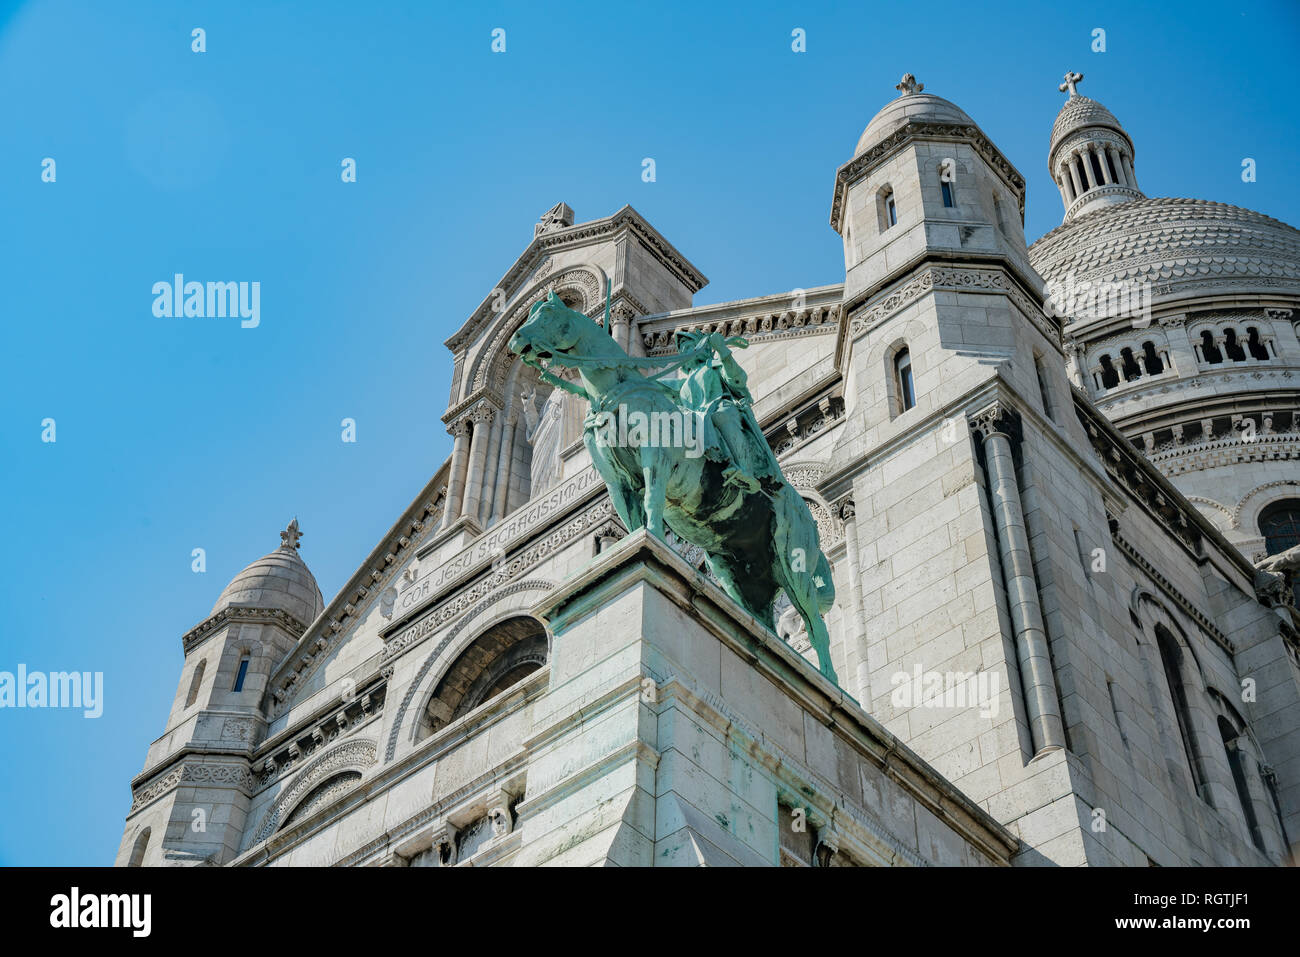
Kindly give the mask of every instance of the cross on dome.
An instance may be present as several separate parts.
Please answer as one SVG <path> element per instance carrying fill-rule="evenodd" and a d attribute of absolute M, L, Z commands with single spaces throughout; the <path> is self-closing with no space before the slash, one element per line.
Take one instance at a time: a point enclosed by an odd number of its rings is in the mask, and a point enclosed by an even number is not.
<path fill-rule="evenodd" d="M 1068 91 L 1070 96 L 1074 97 L 1079 95 L 1076 88 L 1078 83 L 1084 79 L 1083 74 L 1071 71 L 1064 74 L 1064 82 L 1059 85 L 1058 89 L 1062 92 Z"/>
<path fill-rule="evenodd" d="M 296 516 L 289 524 L 286 529 L 280 532 L 280 536 L 282 540 L 282 547 L 297 549 L 299 540 L 302 537 Z"/>
<path fill-rule="evenodd" d="M 918 83 L 914 75 L 910 73 L 905 73 L 901 79 L 900 83 L 894 87 L 900 91 L 900 96 L 910 95 L 922 92 L 924 88 L 924 84 Z"/>

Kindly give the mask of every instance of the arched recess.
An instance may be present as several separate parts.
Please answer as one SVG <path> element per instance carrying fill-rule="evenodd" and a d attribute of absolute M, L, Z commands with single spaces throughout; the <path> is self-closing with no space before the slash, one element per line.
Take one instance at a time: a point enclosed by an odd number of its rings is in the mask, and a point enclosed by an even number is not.
<path fill-rule="evenodd" d="M 1260 515 L 1269 506 L 1279 501 L 1300 496 L 1300 480 L 1279 480 L 1260 485 L 1250 491 L 1239 500 L 1233 510 L 1233 526 L 1253 535 L 1258 533 Z"/>
<path fill-rule="evenodd" d="M 445 670 L 445 665 L 458 657 L 477 635 L 496 622 L 521 614 L 536 603 L 543 594 L 554 589 L 556 584 L 546 580 L 534 579 L 515 583 L 499 588 L 457 619 L 424 660 L 395 711 L 385 751 L 384 762 L 393 761 L 400 741 L 413 746 L 435 684 Z"/>
<path fill-rule="evenodd" d="M 866 368 L 876 377 L 871 390 L 873 409 L 884 410 L 885 416 L 881 417 L 876 412 L 876 417 L 893 419 L 900 413 L 901 407 L 895 373 L 895 357 L 904 349 L 908 349 L 911 358 L 913 382 L 919 396 L 918 380 L 925 372 L 924 363 L 917 361 L 920 354 L 918 344 L 926 333 L 927 326 L 917 318 L 906 321 L 901 331 L 894 327 L 892 336 L 882 338 L 872 347 Z"/>
<path fill-rule="evenodd" d="M 1266 763 L 1259 743 L 1248 723 L 1229 698 L 1214 687 L 1208 689 L 1211 703 L 1215 710 L 1225 753 L 1248 837 L 1257 849 L 1277 861 L 1285 861 L 1289 852 L 1289 846 L 1279 800 L 1275 787 L 1265 776 Z"/>
<path fill-rule="evenodd" d="M 508 348 L 509 339 L 527 319 L 530 308 L 553 290 L 571 309 L 590 315 L 598 309 L 603 309 L 606 278 L 603 270 L 593 264 L 571 268 L 540 280 L 516 300 L 517 304 L 504 321 L 498 323 L 489 343 L 479 354 L 471 368 L 466 395 L 487 386 L 499 392 L 513 357 Z"/>
<path fill-rule="evenodd" d="M 135 839 L 127 867 L 139 867 L 143 865 L 145 855 L 151 835 L 151 827 L 145 827 L 138 835 Z"/>
<path fill-rule="evenodd" d="M 1185 779 L 1195 793 L 1213 807 L 1218 806 L 1213 785 L 1226 786 L 1210 745 L 1219 739 L 1208 701 L 1203 669 L 1182 623 L 1150 590 L 1137 586 L 1131 600 L 1131 613 L 1139 628 L 1139 652 L 1168 768 L 1172 777 Z"/>
<path fill-rule="evenodd" d="M 549 657 L 549 637 L 542 622 L 527 615 L 512 615 L 498 620 L 476 635 L 467 648 L 454 658 L 439 678 L 421 712 L 415 738 L 419 742 L 512 686 L 545 665 Z"/>
<path fill-rule="evenodd" d="M 318 807 L 356 786 L 368 768 L 376 763 L 378 749 L 374 740 L 358 739 L 344 742 L 333 747 L 305 766 L 293 779 L 262 818 L 251 843 L 256 844 L 265 840 L 284 826 L 308 798 L 313 799 L 313 808 Z M 321 784 L 332 784 L 328 792 L 317 797 Z"/>

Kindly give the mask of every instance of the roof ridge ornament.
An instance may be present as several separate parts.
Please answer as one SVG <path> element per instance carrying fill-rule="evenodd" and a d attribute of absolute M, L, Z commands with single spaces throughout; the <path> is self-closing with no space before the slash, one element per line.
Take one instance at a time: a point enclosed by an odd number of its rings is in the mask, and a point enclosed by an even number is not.
<path fill-rule="evenodd" d="M 1084 79 L 1083 74 L 1071 71 L 1067 71 L 1064 76 L 1064 82 L 1060 84 L 1058 88 L 1060 92 L 1065 92 L 1068 90 L 1070 99 L 1081 95 L 1077 92 L 1077 84 Z"/>
<path fill-rule="evenodd" d="M 924 84 L 918 83 L 914 75 L 910 73 L 905 73 L 895 88 L 900 91 L 900 96 L 904 96 L 918 94 L 924 90 Z"/>
<path fill-rule="evenodd" d="M 302 536 L 297 519 L 295 516 L 288 525 L 286 529 L 280 532 L 282 543 L 281 547 L 296 550 L 299 548 L 298 542 Z"/>

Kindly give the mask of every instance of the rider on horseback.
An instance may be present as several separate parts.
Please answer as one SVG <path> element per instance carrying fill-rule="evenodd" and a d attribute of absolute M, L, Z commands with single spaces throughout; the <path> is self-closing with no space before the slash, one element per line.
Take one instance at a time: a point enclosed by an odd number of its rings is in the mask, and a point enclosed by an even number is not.
<path fill-rule="evenodd" d="M 749 410 L 746 374 L 733 357 L 725 337 L 720 334 L 684 331 L 677 334 L 676 343 L 679 354 L 690 356 L 681 363 L 680 396 L 684 404 L 695 413 L 703 431 L 703 444 L 706 458 L 727 465 L 722 474 L 725 483 L 739 486 L 750 492 L 759 490 L 759 476 L 768 471 L 765 462 L 758 462 L 750 452 L 755 442 L 766 443 Z M 755 434 L 745 436 L 746 428 Z"/>

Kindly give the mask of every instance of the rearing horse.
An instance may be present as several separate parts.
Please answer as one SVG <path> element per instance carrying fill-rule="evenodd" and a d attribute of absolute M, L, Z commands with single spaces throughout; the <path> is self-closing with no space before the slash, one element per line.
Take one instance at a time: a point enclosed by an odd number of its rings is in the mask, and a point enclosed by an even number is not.
<path fill-rule="evenodd" d="M 783 589 L 803 620 L 822 674 L 836 682 L 829 651 L 829 637 L 821 616 L 831 607 L 835 594 L 828 561 L 820 550 L 817 526 L 804 500 L 784 477 L 774 456 L 755 424 L 745 428 L 748 457 L 762 464 L 755 483 L 744 484 L 728 479 L 736 464 L 717 446 L 692 456 L 679 442 L 661 443 L 618 420 L 636 413 L 663 423 L 697 415 L 670 386 L 639 371 L 641 367 L 673 365 L 673 359 L 633 359 L 590 318 L 565 306 L 552 292 L 531 308 L 528 319 L 512 337 L 508 347 L 525 362 L 539 369 L 549 383 L 586 399 L 591 407 L 584 424 L 584 443 L 607 486 L 615 510 L 630 532 L 643 528 L 663 539 L 665 526 L 683 540 L 703 548 L 710 569 L 727 593 L 771 631 L 776 591 Z M 581 387 L 548 372 L 551 364 L 577 369 Z M 712 356 L 711 344 L 696 350 Z M 611 435 L 628 438 L 626 442 L 608 440 Z"/>

